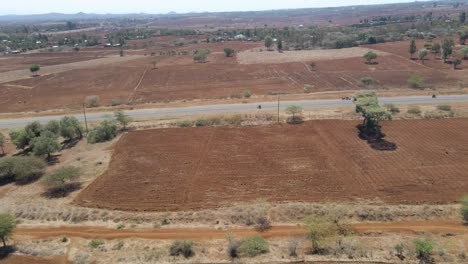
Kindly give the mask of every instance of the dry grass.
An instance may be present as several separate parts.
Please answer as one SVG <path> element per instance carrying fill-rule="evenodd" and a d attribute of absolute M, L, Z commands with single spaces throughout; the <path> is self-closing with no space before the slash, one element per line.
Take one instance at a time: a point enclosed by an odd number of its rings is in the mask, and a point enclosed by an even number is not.
<path fill-rule="evenodd" d="M 273 51 L 259 51 L 259 49 L 244 51 L 237 54 L 237 59 L 240 64 L 270 64 L 275 63 L 298 62 L 320 61 L 325 60 L 332 60 L 350 58 L 361 57 L 370 50 L 381 56 L 387 55 L 388 53 L 360 47 L 352 47 L 354 48 L 335 49 L 313 50 L 291 51 L 285 51 L 281 53 Z"/>

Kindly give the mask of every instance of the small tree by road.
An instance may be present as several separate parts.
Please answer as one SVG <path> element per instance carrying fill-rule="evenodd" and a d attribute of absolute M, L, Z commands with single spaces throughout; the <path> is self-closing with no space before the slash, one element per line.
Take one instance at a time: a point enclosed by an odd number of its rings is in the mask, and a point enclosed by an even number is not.
<path fill-rule="evenodd" d="M 6 242 L 9 239 L 13 232 L 16 226 L 16 219 L 12 216 L 8 214 L 2 213 L 0 213 L 0 239 L 1 239 L 3 243 L 3 247 L 7 247 Z"/>
<path fill-rule="evenodd" d="M 314 217 L 310 217 L 306 218 L 305 223 L 305 228 L 307 231 L 307 237 L 310 241 L 312 245 L 311 252 L 312 254 L 316 254 L 320 253 L 323 248 L 323 242 L 326 238 L 336 235 L 337 231 L 335 224 L 326 217 L 322 216 L 316 216 Z"/>
<path fill-rule="evenodd" d="M 365 54 L 364 54 L 363 58 L 367 59 L 366 60 L 366 63 L 369 64 L 375 64 L 374 59 L 375 61 L 378 57 L 378 56 L 375 52 L 371 51 L 370 51 Z"/>
<path fill-rule="evenodd" d="M 126 130 L 127 125 L 132 121 L 132 119 L 122 111 L 118 111 L 114 113 L 114 116 L 117 122 L 121 125 L 123 130 Z"/>
<path fill-rule="evenodd" d="M 81 139 L 83 136 L 83 130 L 81 125 L 79 121 L 76 117 L 70 116 L 64 116 L 60 121 L 60 135 L 64 138 L 71 141 L 71 140 L 76 139 Z"/>
<path fill-rule="evenodd" d="M 368 137 L 378 139 L 382 138 L 381 128 L 379 124 L 380 120 L 386 120 L 391 119 L 391 113 L 381 106 L 379 104 L 377 96 L 374 92 L 369 92 L 367 93 L 357 94 L 355 97 L 356 113 L 361 113 L 364 119 L 363 122 L 359 127 L 361 134 L 365 134 L 367 138 Z"/>
<path fill-rule="evenodd" d="M 33 65 L 31 65 L 30 70 L 30 71 L 33 75 L 34 76 L 38 76 L 38 72 L 40 71 L 41 67 L 39 65 L 35 64 Z"/>
<path fill-rule="evenodd" d="M 268 51 L 270 51 L 272 46 L 273 46 L 273 41 L 272 37 L 268 36 L 265 39 L 265 43 L 264 41 L 265 47 L 266 47 Z"/>
<path fill-rule="evenodd" d="M 291 105 L 286 108 L 286 113 L 292 115 L 291 119 L 290 120 L 291 123 L 295 123 L 301 121 L 301 118 L 299 118 L 303 111 L 303 107 L 295 105 Z"/>

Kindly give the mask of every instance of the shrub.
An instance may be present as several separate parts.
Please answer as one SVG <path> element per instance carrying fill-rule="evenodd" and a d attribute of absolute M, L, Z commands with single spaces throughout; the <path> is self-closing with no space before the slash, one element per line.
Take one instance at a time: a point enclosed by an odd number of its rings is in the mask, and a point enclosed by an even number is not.
<path fill-rule="evenodd" d="M 408 114 L 419 115 L 421 115 L 422 112 L 420 107 L 418 106 L 410 106 L 407 111 Z"/>
<path fill-rule="evenodd" d="M 233 236 L 232 235 L 228 235 L 227 238 L 228 242 L 227 253 L 230 258 L 234 259 L 239 257 L 239 248 L 241 245 L 242 241 L 241 241 L 237 239 Z"/>
<path fill-rule="evenodd" d="M 207 56 L 209 55 L 210 51 L 209 49 L 201 49 L 196 51 L 193 60 L 196 62 L 206 62 Z"/>
<path fill-rule="evenodd" d="M 78 138 L 82 138 L 83 134 L 83 130 L 81 125 L 79 121 L 76 117 L 70 116 L 64 116 L 60 121 L 60 135 L 64 138 L 68 140 L 72 140 Z"/>
<path fill-rule="evenodd" d="M 6 247 L 6 241 L 11 235 L 16 226 L 16 221 L 14 217 L 8 214 L 0 213 L 0 238 L 3 242 L 3 246 Z"/>
<path fill-rule="evenodd" d="M 242 116 L 240 115 L 233 115 L 233 116 L 225 118 L 225 121 L 230 125 L 236 126 L 240 126 L 242 123 Z"/>
<path fill-rule="evenodd" d="M 415 75 L 408 78 L 407 82 L 409 87 L 412 88 L 418 89 L 423 88 L 423 87 L 425 83 L 425 79 L 423 77 Z"/>
<path fill-rule="evenodd" d="M 435 244 L 430 238 L 426 238 L 424 239 L 417 239 L 414 241 L 417 258 L 423 263 L 431 263 L 431 256 L 433 253 L 433 251 Z"/>
<path fill-rule="evenodd" d="M 46 166 L 45 162 L 41 159 L 34 157 L 8 157 L 0 160 L 0 182 L 5 182 L 15 181 L 18 183 L 26 183 L 36 179 L 42 175 Z"/>
<path fill-rule="evenodd" d="M 317 254 L 321 252 L 323 248 L 322 244 L 324 239 L 328 237 L 333 236 L 336 232 L 336 227 L 334 223 L 325 217 L 308 217 L 305 221 L 305 225 L 308 235 L 308 239 L 312 242 L 311 254 Z"/>
<path fill-rule="evenodd" d="M 88 142 L 92 144 L 97 143 L 109 141 L 116 137 L 118 134 L 118 129 L 115 121 L 110 119 L 109 119 L 102 121 L 98 126 L 89 132 L 88 137 Z"/>
<path fill-rule="evenodd" d="M 121 125 L 124 130 L 125 130 L 127 126 L 132 120 L 130 117 L 123 112 L 122 111 L 118 111 L 114 113 L 115 120 Z"/>
<path fill-rule="evenodd" d="M 207 126 L 208 124 L 207 120 L 202 118 L 200 118 L 195 121 L 195 125 L 196 127 L 200 127 Z"/>
<path fill-rule="evenodd" d="M 438 105 L 437 108 L 438 110 L 445 111 L 451 111 L 452 109 L 452 107 L 451 106 L 446 104 L 441 104 L 443 105 Z"/>
<path fill-rule="evenodd" d="M 124 103 L 120 100 L 117 100 L 115 99 L 111 101 L 111 106 L 118 106 L 123 104 Z"/>
<path fill-rule="evenodd" d="M 376 84 L 376 80 L 371 77 L 364 77 L 360 79 L 360 83 L 362 87 L 368 87 L 372 85 Z"/>
<path fill-rule="evenodd" d="M 315 62 L 311 62 L 309 65 L 311 70 L 314 71 L 316 67 L 316 63 Z"/>
<path fill-rule="evenodd" d="M 91 249 L 95 249 L 105 244 L 104 243 L 102 240 L 92 240 L 89 242 L 89 246 Z"/>
<path fill-rule="evenodd" d="M 466 225 L 467 223 L 468 225 L 468 195 L 467 195 L 463 197 L 461 201 L 461 213 L 462 219 Z"/>
<path fill-rule="evenodd" d="M 190 121 L 186 120 L 182 121 L 181 121 L 177 123 L 177 126 L 181 128 L 183 128 L 192 127 L 193 125 L 194 124 Z"/>
<path fill-rule="evenodd" d="M 93 96 L 87 96 L 85 99 L 85 103 L 87 107 L 98 107 L 100 103 L 100 97 L 95 95 L 91 95 Z"/>
<path fill-rule="evenodd" d="M 53 191 L 59 192 L 65 195 L 66 190 L 70 183 L 74 182 L 81 174 L 80 168 L 71 166 L 67 166 L 56 169 L 44 177 L 43 181 L 45 186 L 49 187 Z"/>
<path fill-rule="evenodd" d="M 401 112 L 400 111 L 399 107 L 398 107 L 394 104 L 386 104 L 385 106 L 387 110 L 391 112 L 392 114 L 396 114 Z"/>
<path fill-rule="evenodd" d="M 244 89 L 243 96 L 246 98 L 250 98 L 251 97 L 251 93 L 247 88 L 245 91 Z"/>
<path fill-rule="evenodd" d="M 170 256 L 178 256 L 182 255 L 186 258 L 191 258 L 194 254 L 193 248 L 194 244 L 193 241 L 189 240 L 175 240 L 170 247 Z"/>
<path fill-rule="evenodd" d="M 268 252 L 269 251 L 269 247 L 268 243 L 264 238 L 260 237 L 251 237 L 243 240 L 239 248 L 239 253 L 250 257 L 254 257 Z"/>
<path fill-rule="evenodd" d="M 40 66 L 36 64 L 32 65 L 30 67 L 30 72 L 34 74 L 32 75 L 36 75 L 39 70 L 40 70 Z"/>
<path fill-rule="evenodd" d="M 402 243 L 397 244 L 394 248 L 395 249 L 397 253 L 396 256 L 403 260 L 404 258 L 404 244 Z"/>
<path fill-rule="evenodd" d="M 271 223 L 269 217 L 265 215 L 260 215 L 256 220 L 255 230 L 256 230 L 259 232 L 264 232 L 271 228 Z"/>
<path fill-rule="evenodd" d="M 116 243 L 112 248 L 112 250 L 121 250 L 124 246 L 124 242 L 122 241 L 120 241 Z"/>
<path fill-rule="evenodd" d="M 378 55 L 374 52 L 372 51 L 371 51 L 367 52 L 367 53 L 363 55 L 363 59 L 364 58 L 366 59 L 366 63 L 369 64 L 373 64 L 376 62 L 372 62 L 376 59 L 377 59 Z"/>
<path fill-rule="evenodd" d="M 226 57 L 232 57 L 234 54 L 234 50 L 231 48 L 225 48 L 224 51 Z"/>
<path fill-rule="evenodd" d="M 211 117 L 207 119 L 207 122 L 208 124 L 214 126 L 223 124 L 222 123 L 222 119 L 219 117 Z"/>

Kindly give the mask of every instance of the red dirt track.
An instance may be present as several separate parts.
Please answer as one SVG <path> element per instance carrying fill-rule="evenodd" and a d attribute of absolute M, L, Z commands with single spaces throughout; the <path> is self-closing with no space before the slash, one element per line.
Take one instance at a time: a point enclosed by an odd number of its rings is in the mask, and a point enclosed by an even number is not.
<path fill-rule="evenodd" d="M 387 152 L 374 150 L 356 135 L 356 121 L 339 121 L 327 120 L 308 122 L 301 125 L 282 125 L 255 127 L 229 128 L 225 127 L 213 128 L 164 129 L 132 132 L 123 136 L 116 146 L 109 170 L 81 193 L 75 202 L 83 206 L 135 211 L 157 211 L 211 208 L 228 205 L 237 202 L 250 202 L 260 199 L 277 202 L 292 201 L 317 202 L 331 201 L 378 200 L 393 204 L 448 203 L 457 202 L 468 189 L 468 135 L 468 119 L 449 119 L 445 120 L 413 120 L 385 122 L 383 126 L 388 140 L 397 143 L 399 150 Z"/>

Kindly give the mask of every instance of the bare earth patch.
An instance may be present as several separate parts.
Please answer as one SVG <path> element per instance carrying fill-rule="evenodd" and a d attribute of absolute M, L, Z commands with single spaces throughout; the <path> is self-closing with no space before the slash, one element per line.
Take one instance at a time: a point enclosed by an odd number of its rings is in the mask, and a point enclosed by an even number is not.
<path fill-rule="evenodd" d="M 359 47 L 352 47 L 354 48 L 335 49 L 313 50 L 289 51 L 285 51 L 282 53 L 275 51 L 268 51 L 250 50 L 241 52 L 237 54 L 237 59 L 240 64 L 266 64 L 275 63 L 298 62 L 317 61 L 342 59 L 360 57 L 371 50 L 381 56 L 389 55 L 388 53 L 371 49 Z"/>
<path fill-rule="evenodd" d="M 98 59 L 85 61 L 76 62 L 64 64 L 41 67 L 40 74 L 43 75 L 47 75 L 80 69 L 85 69 L 85 68 L 101 66 L 114 63 L 130 61 L 136 59 L 140 58 L 143 56 L 131 55 L 133 56 L 117 57 L 117 56 Z M 27 69 L 23 70 L 19 70 L 11 71 L 0 73 L 0 83 L 4 83 L 11 82 L 19 80 L 31 78 L 31 72 Z"/>

